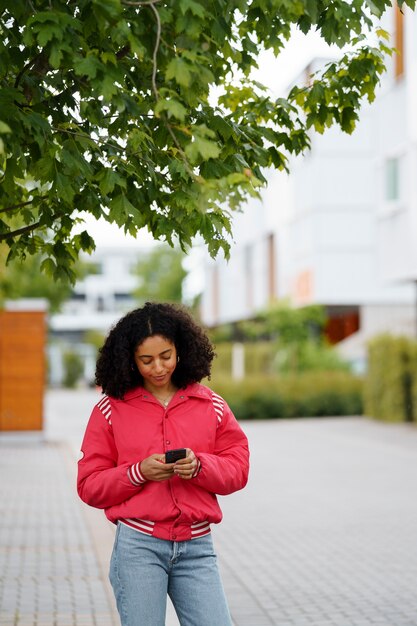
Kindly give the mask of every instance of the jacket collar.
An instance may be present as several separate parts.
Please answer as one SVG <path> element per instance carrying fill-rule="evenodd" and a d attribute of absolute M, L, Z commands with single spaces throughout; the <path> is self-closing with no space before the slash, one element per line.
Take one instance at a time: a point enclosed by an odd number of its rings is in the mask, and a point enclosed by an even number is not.
<path fill-rule="evenodd" d="M 193 383 L 182 389 L 179 389 L 177 393 L 180 392 L 180 394 L 189 397 L 198 397 L 206 399 L 211 399 L 211 392 L 209 388 L 202 385 L 198 383 Z M 143 386 L 139 386 L 126 392 L 122 401 L 126 401 L 130 400 L 148 395 L 150 394 Z"/>

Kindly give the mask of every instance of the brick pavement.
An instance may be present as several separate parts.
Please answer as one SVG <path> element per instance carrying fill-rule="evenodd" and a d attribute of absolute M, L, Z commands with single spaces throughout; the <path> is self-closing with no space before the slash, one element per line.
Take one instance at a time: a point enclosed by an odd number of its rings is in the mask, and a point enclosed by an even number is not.
<path fill-rule="evenodd" d="M 0 439 L 0 626 L 112 626 L 117 623 L 112 617 L 111 607 L 86 522 L 67 469 L 65 446 L 37 441 L 31 441 L 24 436 L 11 441 L 7 436 Z"/>
<path fill-rule="evenodd" d="M 245 490 L 220 500 L 226 519 L 213 531 L 235 626 L 417 626 L 417 499 L 415 495 L 417 480 L 417 428 L 404 425 L 387 425 L 360 418 L 255 422 L 243 424 L 251 442 L 252 466 L 250 482 Z M 63 448 L 53 444 L 18 449 L 3 444 L 0 448 L 1 547 L 0 562 L 0 626 L 110 626 L 112 612 L 105 580 L 112 535 L 102 513 L 84 506 L 76 498 L 68 469 L 62 461 Z M 58 392 L 48 393 L 46 435 L 49 441 L 66 439 L 75 455 L 88 414 L 97 397 L 92 391 L 74 393 Z M 18 468 L 4 480 L 6 462 Z M 55 523 L 51 531 L 45 511 L 51 511 Z M 171 611 L 167 618 L 167 626 L 178 624 Z M 96 528 L 96 540 L 92 541 L 91 527 Z M 17 609 L 20 621 L 15 619 Z"/>
<path fill-rule="evenodd" d="M 215 535 L 224 570 L 224 580 L 236 626 L 417 626 L 417 428 L 404 425 L 387 425 L 360 418 L 339 418 L 315 420 L 277 421 L 245 424 L 252 450 L 252 467 L 251 480 L 246 490 L 222 501 L 225 518 Z"/>

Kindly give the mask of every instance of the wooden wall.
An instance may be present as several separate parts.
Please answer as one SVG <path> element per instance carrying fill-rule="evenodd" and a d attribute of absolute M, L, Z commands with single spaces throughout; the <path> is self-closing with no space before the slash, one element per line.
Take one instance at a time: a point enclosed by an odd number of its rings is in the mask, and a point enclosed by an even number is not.
<path fill-rule="evenodd" d="M 43 401 L 46 375 L 45 368 L 45 358 L 46 324 L 44 311 L 0 311 L 0 431 L 41 430 L 43 423 Z"/>

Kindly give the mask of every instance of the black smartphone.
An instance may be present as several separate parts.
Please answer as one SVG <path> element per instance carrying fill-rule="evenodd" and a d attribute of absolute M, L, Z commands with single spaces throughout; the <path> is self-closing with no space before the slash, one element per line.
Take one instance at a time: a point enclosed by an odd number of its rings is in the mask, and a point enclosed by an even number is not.
<path fill-rule="evenodd" d="M 175 449 L 167 450 L 165 454 L 165 463 L 174 463 L 178 460 L 186 457 L 186 450 L 185 448 L 181 448 L 179 449 Z"/>

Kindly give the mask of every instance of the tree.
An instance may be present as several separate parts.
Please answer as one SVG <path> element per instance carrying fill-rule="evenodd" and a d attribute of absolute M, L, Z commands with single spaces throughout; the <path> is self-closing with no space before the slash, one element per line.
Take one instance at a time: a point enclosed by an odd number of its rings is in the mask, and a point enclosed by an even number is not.
<path fill-rule="evenodd" d="M 160 245 L 155 248 L 139 261 L 136 272 L 140 279 L 141 283 L 137 290 L 133 294 L 143 302 L 147 300 L 154 301 L 165 301 L 175 303 L 181 303 L 183 299 L 183 283 L 187 273 L 183 266 L 185 254 L 179 249 Z"/>
<path fill-rule="evenodd" d="M 62 282 L 56 283 L 48 276 L 39 272 L 41 257 L 37 254 L 29 257 L 24 261 L 17 259 L 13 260 L 6 269 L 5 264 L 7 253 L 4 244 L 0 247 L 0 307 L 6 299 L 13 300 L 21 298 L 45 298 L 49 303 L 49 311 L 54 312 L 59 310 L 63 302 L 70 297 L 72 289 L 68 282 Z"/>
<path fill-rule="evenodd" d="M 334 348 L 328 342 L 325 335 L 325 329 L 327 321 L 325 310 L 321 305 L 311 305 L 295 308 L 285 301 L 277 301 L 267 309 L 258 313 L 253 320 L 239 322 L 232 328 L 216 329 L 215 338 L 217 342 L 223 335 L 228 341 L 227 330 L 232 331 L 235 338 L 246 341 L 269 340 L 272 344 L 275 352 L 274 367 L 277 371 L 286 372 L 298 372 L 308 370 L 350 370 L 349 364 L 342 359 Z"/>
<path fill-rule="evenodd" d="M 49 311 L 53 313 L 58 312 L 65 301 L 71 297 L 72 289 L 68 281 L 60 281 L 56 282 L 49 276 L 38 271 L 43 260 L 41 253 L 29 256 L 24 260 L 17 258 L 13 259 L 6 267 L 6 260 L 8 251 L 6 246 L 3 242 L 0 246 L 0 308 L 6 300 L 13 300 L 21 298 L 45 298 L 49 304 Z M 73 271 L 77 279 L 82 279 L 87 275 L 93 273 L 95 268 L 93 264 L 84 261 L 76 260 L 73 266 Z"/>
<path fill-rule="evenodd" d="M 349 133 L 354 129 L 362 99 L 372 100 L 384 66 L 384 55 L 392 53 L 383 30 L 377 28 L 378 44 L 367 44 L 363 33 L 392 5 L 389 0 L 35 0 L 2 0 L 0 14 L 0 240 L 9 244 L 9 259 L 43 252 L 42 270 L 57 278 L 74 278 L 71 267 L 80 250 L 91 251 L 95 243 L 86 230 L 73 234 L 81 211 L 117 224 L 133 235 L 145 225 L 155 238 L 173 242 L 176 237 L 184 249 L 200 233 L 213 257 L 221 247 L 227 254 L 232 214 L 249 194 L 255 194 L 264 181 L 263 167 L 287 168 L 288 155 L 301 153 L 309 147 L 309 128 L 322 132 L 334 123 Z M 312 78 L 309 87 L 294 88 L 287 98 L 272 99 L 265 88 L 249 78 L 261 47 L 280 53 L 295 25 L 305 33 L 316 28 L 325 41 L 341 47 L 350 41 L 353 50 Z M 222 90 L 216 103 L 208 98 L 214 85 Z M 414 8 L 415 0 L 398 0 L 397 5 Z M 15 228 L 16 214 L 23 224 Z"/>

